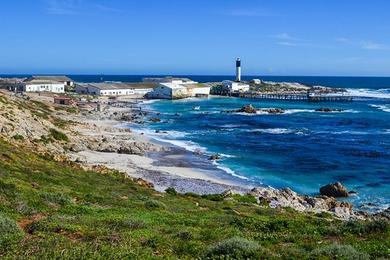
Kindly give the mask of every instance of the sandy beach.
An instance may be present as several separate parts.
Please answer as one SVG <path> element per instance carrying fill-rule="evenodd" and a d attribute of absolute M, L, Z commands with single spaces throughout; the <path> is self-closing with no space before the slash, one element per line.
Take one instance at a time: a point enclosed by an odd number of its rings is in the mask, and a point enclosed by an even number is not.
<path fill-rule="evenodd" d="M 105 111 L 101 113 L 97 112 L 77 115 L 68 115 L 68 119 L 79 123 L 73 127 L 73 131 L 83 140 L 94 138 L 105 140 L 107 145 L 108 140 L 115 141 L 130 141 L 143 147 L 143 143 L 150 145 L 138 154 L 130 154 L 104 151 L 97 151 L 97 149 L 81 149 L 81 151 L 72 152 L 70 155 L 75 161 L 81 162 L 85 165 L 91 166 L 101 165 L 127 173 L 130 177 L 137 178 L 141 178 L 149 182 L 153 183 L 155 190 L 162 191 L 171 186 L 181 193 L 192 192 L 200 194 L 210 194 L 221 193 L 227 190 L 232 190 L 239 193 L 246 193 L 252 188 L 240 186 L 227 178 L 219 177 L 218 174 L 224 174 L 210 162 L 207 167 L 197 165 L 188 158 L 189 152 L 179 147 L 175 147 L 167 143 L 165 144 L 152 139 L 141 133 L 132 131 L 126 126 L 126 122 L 112 119 L 116 114 L 129 113 L 130 109 L 126 108 L 107 107 Z"/>

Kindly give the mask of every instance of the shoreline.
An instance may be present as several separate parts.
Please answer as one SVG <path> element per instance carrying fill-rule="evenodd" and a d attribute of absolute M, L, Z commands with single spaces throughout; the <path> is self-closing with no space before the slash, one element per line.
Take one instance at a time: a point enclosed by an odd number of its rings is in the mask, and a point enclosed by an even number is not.
<path fill-rule="evenodd" d="M 141 179 L 149 183 L 150 187 L 162 192 L 171 187 L 176 189 L 180 193 L 215 194 L 248 194 L 255 197 L 259 204 L 265 203 L 274 208 L 293 208 L 298 211 L 316 213 L 327 212 L 341 219 L 361 219 L 374 218 L 383 214 L 385 218 L 389 218 L 389 210 L 374 214 L 363 211 L 354 210 L 352 204 L 330 197 L 301 195 L 289 189 L 277 189 L 267 186 L 260 187 L 250 186 L 242 186 L 230 179 L 219 178 L 215 171 L 209 171 L 212 161 L 205 168 L 191 162 L 198 154 L 191 154 L 183 148 L 155 140 L 144 133 L 140 133 L 124 127 L 130 123 L 142 124 L 148 116 L 160 113 L 155 111 L 144 112 L 137 109 L 109 107 L 103 112 L 95 112 L 85 115 L 73 115 L 74 119 L 83 124 L 86 129 L 75 129 L 82 136 L 81 140 L 93 136 L 99 136 L 100 140 L 92 140 L 94 146 L 74 151 L 70 156 L 73 161 L 79 162 L 87 167 L 103 166 L 124 172 L 131 177 Z M 142 147 L 140 153 L 132 151 L 122 151 L 122 146 L 129 146 L 128 140 L 131 140 L 131 146 Z"/>

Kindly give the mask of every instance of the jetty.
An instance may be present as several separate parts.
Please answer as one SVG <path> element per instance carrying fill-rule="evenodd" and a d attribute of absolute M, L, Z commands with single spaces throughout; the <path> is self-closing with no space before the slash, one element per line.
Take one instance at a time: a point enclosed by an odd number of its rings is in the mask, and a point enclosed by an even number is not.
<path fill-rule="evenodd" d="M 294 94 L 288 93 L 267 93 L 245 92 L 239 93 L 231 93 L 231 96 L 243 98 L 261 99 L 270 100 L 278 100 L 295 101 L 318 102 L 349 102 L 353 101 L 353 97 L 341 94 L 325 94 L 303 93 L 292 93 Z"/>

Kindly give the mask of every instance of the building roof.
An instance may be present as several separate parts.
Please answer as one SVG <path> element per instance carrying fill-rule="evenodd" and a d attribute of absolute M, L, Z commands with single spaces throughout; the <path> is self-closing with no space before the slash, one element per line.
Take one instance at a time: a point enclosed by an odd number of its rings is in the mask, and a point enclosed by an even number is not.
<path fill-rule="evenodd" d="M 69 81 L 73 81 L 73 80 L 66 76 L 33 76 L 29 78 L 28 77 L 27 81 L 31 80 L 35 80 L 50 81 L 64 82 Z"/>
<path fill-rule="evenodd" d="M 172 81 L 181 81 L 185 83 L 188 82 L 194 82 L 194 81 L 188 78 L 168 77 L 170 76 L 166 77 L 155 77 L 143 78 L 143 81 L 146 82 L 155 82 L 168 83 L 172 83 Z"/>
<path fill-rule="evenodd" d="M 187 87 L 185 86 L 174 83 L 160 83 L 160 85 L 173 89 L 182 89 Z"/>
<path fill-rule="evenodd" d="M 199 83 L 197 84 L 189 84 L 183 85 L 184 87 L 189 88 L 210 88 L 210 86 L 206 84 Z"/>
<path fill-rule="evenodd" d="M 94 87 L 101 90 L 111 90 L 130 89 L 147 89 L 152 88 L 156 86 L 156 84 L 146 83 L 120 83 L 116 82 L 112 83 L 106 82 L 102 82 L 104 83 L 91 83 L 83 84 L 80 86 L 87 87 Z"/>

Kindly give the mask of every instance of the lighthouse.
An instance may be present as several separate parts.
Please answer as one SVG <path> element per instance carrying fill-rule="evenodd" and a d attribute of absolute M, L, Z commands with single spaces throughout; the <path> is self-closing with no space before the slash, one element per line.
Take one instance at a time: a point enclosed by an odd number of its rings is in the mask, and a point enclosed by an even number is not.
<path fill-rule="evenodd" d="M 240 82 L 241 80 L 241 62 L 240 58 L 237 58 L 236 63 L 236 82 Z"/>

